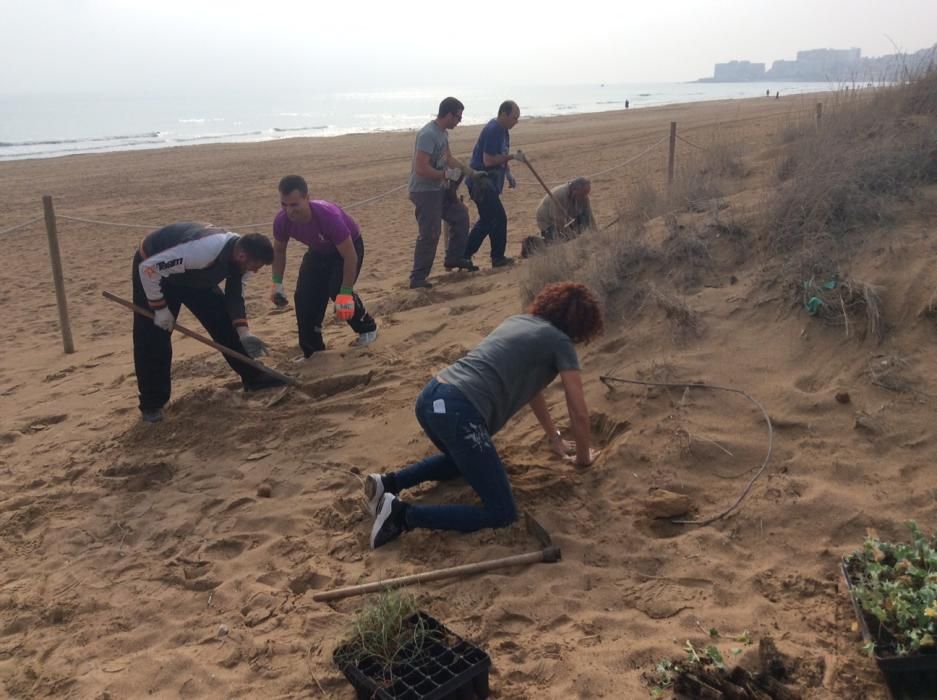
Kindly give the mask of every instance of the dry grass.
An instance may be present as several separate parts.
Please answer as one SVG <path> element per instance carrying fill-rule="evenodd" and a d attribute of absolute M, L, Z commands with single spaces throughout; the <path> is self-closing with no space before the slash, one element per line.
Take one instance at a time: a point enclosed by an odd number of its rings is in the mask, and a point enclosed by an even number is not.
<path fill-rule="evenodd" d="M 679 288 L 686 290 L 697 287 L 703 282 L 703 276 L 711 267 L 712 262 L 708 246 L 695 232 L 680 225 L 674 215 L 667 215 L 666 220 L 668 235 L 663 244 L 663 251 L 667 269 L 671 278 Z"/>
<path fill-rule="evenodd" d="M 659 265 L 661 254 L 640 241 L 641 228 L 628 228 L 623 225 L 607 231 L 595 231 L 563 244 L 549 246 L 544 253 L 531 258 L 525 266 L 525 274 L 520 284 L 521 301 L 525 307 L 543 287 L 550 283 L 569 280 L 583 283 L 596 293 L 606 306 L 606 313 L 614 318 L 634 311 L 640 306 L 646 294 L 642 276 Z"/>
<path fill-rule="evenodd" d="M 657 188 L 646 179 L 642 179 L 628 192 L 628 197 L 618 208 L 618 213 L 620 220 L 627 221 L 645 222 L 652 219 L 661 214 L 666 203 Z"/>
<path fill-rule="evenodd" d="M 918 393 L 917 388 L 920 384 L 920 380 L 912 374 L 910 363 L 904 357 L 888 354 L 890 355 L 878 355 L 871 357 L 864 373 L 873 385 L 891 391 L 901 393 Z"/>
<path fill-rule="evenodd" d="M 703 337 L 704 325 L 698 314 L 690 307 L 684 299 L 660 289 L 656 286 L 650 285 L 648 289 L 647 301 L 652 302 L 664 312 L 665 316 L 670 323 L 672 336 L 675 343 L 680 344 Z"/>
<path fill-rule="evenodd" d="M 669 209 L 680 209 L 695 212 L 703 212 L 711 209 L 711 201 L 723 196 L 723 191 L 720 185 L 718 176 L 705 168 L 702 157 L 698 156 L 687 160 L 676 170 L 673 184 L 669 190 L 668 199 Z"/>
<path fill-rule="evenodd" d="M 742 145 L 738 142 L 716 141 L 703 153 L 702 169 L 707 172 L 719 177 L 738 178 L 745 177 L 748 173 L 743 163 Z"/>
<path fill-rule="evenodd" d="M 932 109 L 937 100 L 937 83 L 932 74 L 909 85 L 879 88 L 873 94 L 856 97 L 839 95 L 826 105 L 819 126 L 810 121 L 802 121 L 785 129 L 781 139 L 789 142 L 788 151 L 779 161 L 777 176 L 784 183 L 771 205 L 767 222 L 776 250 L 789 251 L 815 235 L 828 234 L 840 240 L 853 233 L 890 221 L 890 207 L 895 201 L 911 201 L 916 185 L 937 180 L 937 110 Z"/>
<path fill-rule="evenodd" d="M 860 338 L 871 338 L 880 344 L 885 334 L 885 326 L 881 313 L 881 299 L 875 287 L 858 280 L 847 278 L 837 282 L 832 289 L 824 285 L 825 276 L 818 279 L 812 278 L 804 283 L 802 295 L 805 306 L 814 298 L 820 302 L 815 315 L 831 325 L 840 325 L 844 327 L 846 337 L 856 334 Z M 834 274 L 831 279 L 837 279 Z"/>

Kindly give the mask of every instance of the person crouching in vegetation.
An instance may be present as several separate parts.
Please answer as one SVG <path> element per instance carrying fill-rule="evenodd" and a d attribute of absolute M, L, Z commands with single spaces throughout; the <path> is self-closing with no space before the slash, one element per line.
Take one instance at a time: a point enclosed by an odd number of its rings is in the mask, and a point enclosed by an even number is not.
<path fill-rule="evenodd" d="M 517 519 L 517 511 L 507 474 L 491 439 L 522 406 L 529 404 L 556 453 L 582 467 L 591 465 L 597 453 L 590 446 L 590 424 L 575 344 L 588 342 L 603 333 L 603 312 L 594 294 L 581 283 L 564 282 L 548 285 L 535 297 L 527 313 L 509 317 L 464 357 L 440 372 L 426 384 L 415 404 L 417 421 L 440 452 L 391 474 L 370 474 L 364 483 L 369 510 L 375 515 L 370 542 L 372 548 L 380 547 L 409 529 L 420 528 L 465 532 L 508 526 Z M 426 481 L 446 481 L 462 476 L 480 497 L 481 506 L 457 504 L 425 505 L 402 501 L 397 494 Z M 560 374 L 575 444 L 563 440 L 550 415 L 542 391 Z"/>
<path fill-rule="evenodd" d="M 576 237 L 587 230 L 597 228 L 590 201 L 591 183 L 587 177 L 578 177 L 565 184 L 555 187 L 550 194 L 543 197 L 536 212 L 536 220 L 542 236 L 549 243 Z"/>

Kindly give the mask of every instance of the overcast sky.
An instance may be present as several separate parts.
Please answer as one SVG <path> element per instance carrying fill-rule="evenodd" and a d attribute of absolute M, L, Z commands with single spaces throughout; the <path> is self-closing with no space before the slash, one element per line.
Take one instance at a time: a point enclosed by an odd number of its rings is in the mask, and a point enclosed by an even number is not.
<path fill-rule="evenodd" d="M 415 87 L 685 81 L 711 75 L 713 63 L 737 59 L 765 62 L 793 57 L 798 49 L 859 47 L 866 56 L 922 49 L 937 43 L 937 0 L 677 0 L 537 2 L 484 0 L 426 3 L 397 0 L 361 2 L 347 0 L 0 0 L 0 93 L 111 92 L 200 92 L 209 94 L 262 85 L 278 91 L 323 91 Z"/>

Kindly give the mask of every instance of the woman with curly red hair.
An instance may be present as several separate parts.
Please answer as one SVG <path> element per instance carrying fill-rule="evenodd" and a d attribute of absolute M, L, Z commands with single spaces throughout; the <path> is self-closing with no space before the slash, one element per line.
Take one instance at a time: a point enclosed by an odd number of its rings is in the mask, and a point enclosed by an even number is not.
<path fill-rule="evenodd" d="M 594 294 L 581 283 L 564 282 L 548 285 L 536 296 L 527 313 L 508 317 L 472 351 L 428 381 L 415 405 L 417 421 L 440 452 L 398 471 L 383 475 L 371 474 L 364 485 L 370 511 L 375 515 L 370 541 L 373 549 L 383 545 L 410 529 L 423 528 L 467 532 L 510 525 L 518 516 L 508 477 L 491 439 L 522 406 L 529 404 L 556 454 L 584 467 L 590 465 L 597 454 L 590 447 L 590 421 L 582 387 L 580 368 L 574 344 L 589 342 L 603 332 L 603 312 Z M 462 476 L 480 497 L 481 506 L 460 504 L 424 505 L 402 501 L 397 494 L 426 481 L 446 481 Z M 574 443 L 564 441 L 552 420 L 542 392 L 559 374 L 564 388 Z"/>

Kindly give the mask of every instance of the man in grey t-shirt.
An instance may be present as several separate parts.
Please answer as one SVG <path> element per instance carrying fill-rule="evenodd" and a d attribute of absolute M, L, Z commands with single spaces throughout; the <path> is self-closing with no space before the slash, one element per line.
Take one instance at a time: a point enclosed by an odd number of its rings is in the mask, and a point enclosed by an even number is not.
<path fill-rule="evenodd" d="M 410 199 L 415 206 L 415 214 L 419 231 L 414 253 L 413 268 L 410 275 L 410 289 L 427 288 L 433 286 L 427 280 L 435 258 L 443 220 L 448 224 L 449 229 L 444 266 L 448 269 L 464 269 L 472 271 L 479 269 L 464 258 L 469 226 L 468 210 L 455 195 L 455 189 L 464 174 L 470 176 L 472 171 L 452 156 L 449 149 L 447 130 L 452 129 L 461 121 L 464 105 L 454 97 L 447 97 L 440 104 L 437 118 L 425 125 L 417 134 L 408 186 Z"/>

